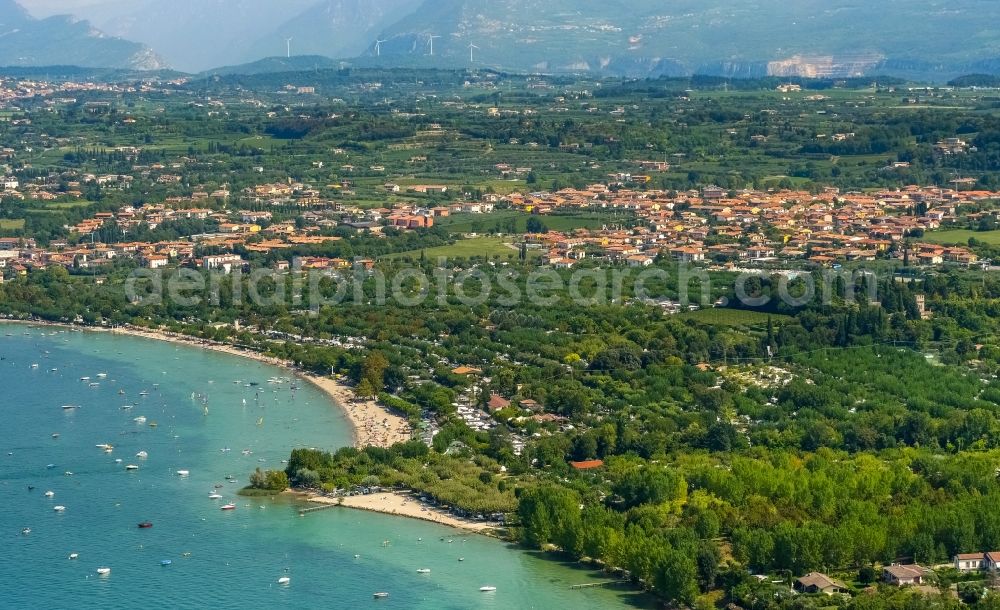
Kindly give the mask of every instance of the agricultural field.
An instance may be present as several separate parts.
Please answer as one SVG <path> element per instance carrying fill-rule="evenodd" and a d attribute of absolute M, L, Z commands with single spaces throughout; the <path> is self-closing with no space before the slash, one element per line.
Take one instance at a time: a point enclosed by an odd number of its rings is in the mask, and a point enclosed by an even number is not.
<path fill-rule="evenodd" d="M 964 229 L 954 229 L 950 230 L 935 231 L 926 233 L 922 239 L 925 241 L 949 245 L 967 245 L 970 238 L 994 246 L 1000 246 L 1000 230 L 990 231 L 976 231 Z"/>

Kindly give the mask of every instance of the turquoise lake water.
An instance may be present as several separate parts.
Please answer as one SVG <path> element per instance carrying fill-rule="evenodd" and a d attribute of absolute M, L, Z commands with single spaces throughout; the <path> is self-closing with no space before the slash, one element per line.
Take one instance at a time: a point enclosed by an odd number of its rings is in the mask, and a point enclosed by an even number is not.
<path fill-rule="evenodd" d="M 256 466 L 279 469 L 294 445 L 333 450 L 350 442 L 349 426 L 338 408 L 306 382 L 271 384 L 267 379 L 290 376 L 286 371 L 239 357 L 139 338 L 9 324 L 0 326 L 0 536 L 4 541 L 0 562 L 4 608 L 341 608 L 354 606 L 440 609 L 461 608 L 558 608 L 589 609 L 651 607 L 649 598 L 623 589 L 570 589 L 570 585 L 607 580 L 602 574 L 566 566 L 496 541 L 425 522 L 337 508 L 299 516 L 300 505 L 290 500 L 241 498 L 235 494 Z M 226 501 L 238 504 L 235 511 L 220 511 Z M 374 600 L 373 592 L 390 592 L 388 599 Z M 479 593 L 484 584 L 498 587 L 494 593 Z M 109 576 L 97 576 L 98 567 L 111 567 Z M 208 499 L 218 484 L 222 500 Z M 276 584 L 283 575 L 292 579 L 288 587 Z M 105 453 L 97 444 L 113 444 L 113 453 Z M 151 529 L 138 529 L 138 522 L 152 521 Z"/>

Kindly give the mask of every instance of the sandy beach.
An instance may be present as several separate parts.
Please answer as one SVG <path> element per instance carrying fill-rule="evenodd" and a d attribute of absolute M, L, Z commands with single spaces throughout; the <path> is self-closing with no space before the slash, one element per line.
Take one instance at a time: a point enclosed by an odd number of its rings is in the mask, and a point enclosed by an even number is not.
<path fill-rule="evenodd" d="M 407 493 L 378 493 L 367 495 L 361 495 L 339 498 L 333 498 L 322 496 L 308 496 L 306 500 L 319 504 L 337 505 L 351 508 L 424 520 L 470 532 L 484 534 L 496 529 L 494 525 L 482 522 L 463 520 L 437 508 L 421 503 L 413 496 Z"/>
<path fill-rule="evenodd" d="M 352 429 L 355 447 L 374 446 L 386 448 L 396 443 L 410 440 L 412 430 L 407 420 L 370 400 L 364 401 L 356 400 L 353 390 L 347 384 L 332 378 L 313 375 L 301 372 L 294 367 L 294 363 L 265 355 L 256 351 L 239 348 L 231 345 L 168 332 L 139 328 L 134 326 L 109 328 L 53 324 L 44 322 L 3 320 L 3 322 L 23 323 L 40 326 L 55 326 L 139 337 L 206 349 L 246 358 L 287 369 L 299 377 L 311 383 L 325 393 L 346 415 Z"/>
<path fill-rule="evenodd" d="M 311 383 L 330 397 L 336 405 L 344 411 L 353 429 L 353 436 L 357 447 L 374 446 L 386 448 L 398 443 L 410 440 L 412 430 L 407 420 L 370 400 L 364 401 L 356 399 L 352 388 L 333 378 L 308 374 L 295 369 L 292 362 L 268 356 L 256 351 L 240 348 L 230 345 L 176 334 L 129 327 L 118 327 L 109 332 L 188 345 L 252 359 L 271 365 L 289 369 L 299 377 Z"/>

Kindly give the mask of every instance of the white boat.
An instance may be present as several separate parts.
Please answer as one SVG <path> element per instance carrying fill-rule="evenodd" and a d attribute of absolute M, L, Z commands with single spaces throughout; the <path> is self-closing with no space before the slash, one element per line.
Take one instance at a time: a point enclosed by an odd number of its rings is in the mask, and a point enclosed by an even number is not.
<path fill-rule="evenodd" d="M 290 584 L 290 578 L 288 577 L 282 577 L 278 579 L 277 583 L 280 585 L 286 585 Z"/>
<path fill-rule="evenodd" d="M 208 497 L 213 500 L 220 499 L 224 496 L 221 495 L 216 493 L 211 493 Z"/>
<path fill-rule="evenodd" d="M 58 506 L 53 507 L 53 510 L 56 512 L 64 512 L 66 509 L 66 507 L 60 505 Z"/>
<path fill-rule="evenodd" d="M 92 382 L 88 385 L 93 388 L 99 387 L 100 384 L 97 382 Z"/>
<path fill-rule="evenodd" d="M 144 416 L 141 416 L 134 418 L 134 422 L 138 424 L 145 424 L 147 420 L 148 419 Z"/>
<path fill-rule="evenodd" d="M 79 408 L 79 406 L 77 405 L 63 405 L 62 408 L 64 410 L 68 410 L 66 411 L 73 410 Z"/>
<path fill-rule="evenodd" d="M 421 569 L 417 569 L 416 572 L 422 574 L 428 574 L 432 571 L 431 570 L 427 568 L 423 568 Z"/>
<path fill-rule="evenodd" d="M 32 369 L 36 369 L 40 367 L 39 366 L 37 363 L 33 363 L 31 366 Z"/>
<path fill-rule="evenodd" d="M 373 594 L 373 597 L 377 599 L 381 599 L 389 597 L 389 593 L 385 592 L 377 592 Z"/>
<path fill-rule="evenodd" d="M 139 452 L 135 456 L 142 459 L 144 459 L 148 457 L 148 453 L 144 450 Z"/>
<path fill-rule="evenodd" d="M 107 373 L 99 373 L 95 376 L 98 378 L 100 378 L 102 379 L 107 377 Z"/>
<path fill-rule="evenodd" d="M 102 575 L 106 575 L 110 574 L 111 570 L 111 569 L 106 567 L 102 567 L 97 569 L 97 574 Z"/>
<path fill-rule="evenodd" d="M 46 491 L 44 495 L 47 497 L 51 498 L 55 495 L 53 491 Z"/>
<path fill-rule="evenodd" d="M 78 557 L 78 553 L 72 553 L 67 557 L 71 560 L 76 560 Z"/>
<path fill-rule="evenodd" d="M 60 436 L 60 434 L 58 433 L 54 433 L 50 436 L 54 439 L 58 439 Z"/>
<path fill-rule="evenodd" d="M 115 459 L 115 463 L 118 464 L 120 464 L 124 461 L 120 458 L 116 458 L 118 459 Z"/>
<path fill-rule="evenodd" d="M 134 471 L 139 469 L 139 466 L 134 464 L 130 464 L 126 466 L 126 470 L 129 471 Z"/>
<path fill-rule="evenodd" d="M 120 408 L 123 410 L 131 410 L 133 407 L 133 405 L 124 405 Z"/>
<path fill-rule="evenodd" d="M 139 392 L 139 395 L 142 396 L 148 396 L 149 394 L 149 392 L 144 390 L 144 391 Z"/>
<path fill-rule="evenodd" d="M 179 470 L 175 473 L 179 476 L 184 477 L 189 475 L 191 471 L 185 470 Z"/>
<path fill-rule="evenodd" d="M 23 535 L 29 535 L 31 533 L 31 529 L 26 527 L 24 528 L 22 528 L 21 533 Z"/>
<path fill-rule="evenodd" d="M 233 504 L 227 504 L 220 507 L 220 510 L 227 511 L 235 510 L 237 505 Z"/>
<path fill-rule="evenodd" d="M 88 376 L 82 376 L 84 377 L 80 377 L 80 381 L 89 381 L 90 379 L 90 377 Z"/>
<path fill-rule="evenodd" d="M 484 586 L 480 587 L 480 592 L 492 592 L 496 591 L 496 587 L 494 586 Z"/>
<path fill-rule="evenodd" d="M 106 451 L 110 449 L 113 449 L 113 445 L 105 443 L 103 444 L 99 444 L 95 445 L 95 447 Z"/>

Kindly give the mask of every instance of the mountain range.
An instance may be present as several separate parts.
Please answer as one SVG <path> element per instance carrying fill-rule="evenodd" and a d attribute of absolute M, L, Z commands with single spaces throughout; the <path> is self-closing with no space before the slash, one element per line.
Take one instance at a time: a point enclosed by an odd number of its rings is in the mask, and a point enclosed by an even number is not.
<path fill-rule="evenodd" d="M 11 0 L 0 0 L 0 20 L 14 31 L 0 37 L 0 64 L 53 63 L 112 62 L 104 65 L 133 68 L 144 62 L 191 72 L 254 61 L 266 56 L 319 55 L 331 58 L 366 58 L 390 65 L 438 67 L 476 66 L 518 71 L 579 72 L 640 77 L 699 73 L 726 76 L 851 76 L 889 74 L 940 80 L 968 72 L 1000 73 L 1000 29 L 991 25 L 1000 15 L 1000 2 L 989 0 L 281 0 L 22 0 L 39 15 L 71 8 L 98 27 L 66 17 L 31 18 Z M 82 54 L 66 40 L 90 42 Z M 68 39 L 50 34 L 55 30 L 73 35 Z"/>
<path fill-rule="evenodd" d="M 0 0 L 0 64 L 9 66 L 74 65 L 86 67 L 111 67 L 144 70 L 157 70 L 166 67 L 165 62 L 148 46 L 108 35 L 93 27 L 88 21 L 65 15 L 56 15 L 41 19 L 34 18 L 20 5 L 12 0 Z"/>

